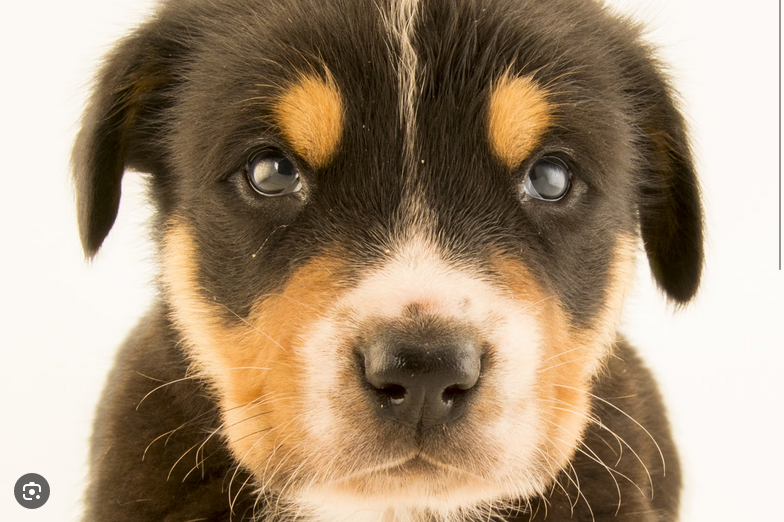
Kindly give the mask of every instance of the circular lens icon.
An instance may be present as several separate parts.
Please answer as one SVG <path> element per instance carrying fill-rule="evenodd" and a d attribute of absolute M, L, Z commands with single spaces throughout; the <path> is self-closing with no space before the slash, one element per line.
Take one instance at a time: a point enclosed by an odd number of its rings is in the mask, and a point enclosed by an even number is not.
<path fill-rule="evenodd" d="M 20 505 L 28 509 L 36 509 L 41 507 L 48 501 L 50 493 L 50 488 L 48 483 L 45 478 L 40 475 L 34 473 L 30 473 L 23 476 L 17 480 L 14 490 L 15 498 Z"/>

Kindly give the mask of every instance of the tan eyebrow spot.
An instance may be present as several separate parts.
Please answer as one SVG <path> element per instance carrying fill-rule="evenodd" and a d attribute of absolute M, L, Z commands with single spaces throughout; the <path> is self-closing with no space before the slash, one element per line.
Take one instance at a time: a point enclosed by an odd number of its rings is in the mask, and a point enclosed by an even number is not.
<path fill-rule="evenodd" d="M 530 76 L 520 77 L 511 77 L 505 73 L 495 85 L 490 98 L 489 109 L 489 139 L 493 151 L 506 166 L 513 168 L 523 161 L 532 152 L 539 142 L 543 133 L 552 124 L 552 104 L 548 101 L 546 92 L 535 83 Z"/>
<path fill-rule="evenodd" d="M 299 155 L 315 166 L 323 166 L 335 152 L 343 130 L 344 110 L 341 94 L 329 72 L 325 79 L 314 76 L 303 76 L 300 81 L 284 91 L 274 107 L 275 116 L 285 138 Z"/>

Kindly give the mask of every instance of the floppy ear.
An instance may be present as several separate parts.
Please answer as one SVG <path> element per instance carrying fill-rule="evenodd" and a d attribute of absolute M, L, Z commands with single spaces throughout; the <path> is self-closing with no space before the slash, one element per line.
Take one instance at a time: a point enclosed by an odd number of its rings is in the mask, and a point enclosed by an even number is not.
<path fill-rule="evenodd" d="M 640 189 L 638 204 L 641 234 L 652 271 L 657 283 L 675 304 L 684 304 L 696 294 L 700 281 L 703 263 L 703 218 L 699 187 L 683 118 L 676 106 L 670 88 L 657 72 L 647 71 L 648 82 L 644 89 L 646 105 L 642 110 L 644 115 L 645 149 L 644 181 Z"/>
<path fill-rule="evenodd" d="M 159 19 L 142 26 L 124 39 L 107 55 L 95 82 L 94 91 L 84 112 L 72 155 L 72 166 L 76 191 L 78 220 L 82 244 L 86 257 L 94 256 L 114 223 L 118 211 L 121 193 L 121 179 L 126 168 L 153 173 L 161 167 L 164 154 L 164 140 L 160 139 L 164 112 L 168 102 L 168 95 L 176 82 L 173 67 L 175 57 L 181 53 L 172 38 L 160 36 L 170 34 Z"/>

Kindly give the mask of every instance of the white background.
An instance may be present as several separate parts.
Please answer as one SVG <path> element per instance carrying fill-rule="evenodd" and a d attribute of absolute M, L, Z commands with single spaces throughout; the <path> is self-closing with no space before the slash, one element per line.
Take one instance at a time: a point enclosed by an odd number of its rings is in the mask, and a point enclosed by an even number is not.
<path fill-rule="evenodd" d="M 686 472 L 683 521 L 781 520 L 782 468 L 782 385 L 784 366 L 784 277 L 778 269 L 778 4 L 772 1 L 712 2 L 705 0 L 617 0 L 612 2 L 646 22 L 669 64 L 691 125 L 707 211 L 707 264 L 700 298 L 684 311 L 674 313 L 652 286 L 645 261 L 641 258 L 638 291 L 628 302 L 625 330 L 656 371 L 669 405 Z M 0 229 L 3 239 L 0 255 L 0 343 L 0 519 L 7 521 L 74 521 L 78 516 L 86 472 L 87 444 L 94 408 L 115 350 L 152 299 L 149 283 L 154 273 L 143 225 L 148 214 L 135 176 L 127 176 L 119 220 L 92 266 L 83 262 L 75 222 L 68 164 L 69 151 L 93 69 L 112 41 L 142 19 L 151 4 L 145 0 L 46 0 L 5 3 L 0 23 Z M 12 492 L 16 479 L 29 471 L 45 475 L 53 491 L 48 505 L 36 511 L 26 511 L 15 503 Z"/>

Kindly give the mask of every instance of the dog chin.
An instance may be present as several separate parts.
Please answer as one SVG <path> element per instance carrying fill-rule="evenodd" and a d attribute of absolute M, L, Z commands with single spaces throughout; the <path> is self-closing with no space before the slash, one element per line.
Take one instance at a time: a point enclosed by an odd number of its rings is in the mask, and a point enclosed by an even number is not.
<path fill-rule="evenodd" d="M 378 467 L 320 484 L 311 484 L 296 496 L 295 502 L 303 513 L 310 512 L 315 520 L 390 520 L 415 522 L 421 520 L 448 521 L 452 519 L 465 520 L 472 513 L 489 513 L 495 508 L 507 507 L 498 499 L 507 498 L 513 493 L 507 491 L 499 484 L 447 465 L 441 464 L 419 455 L 396 463 Z M 545 486 L 529 484 L 530 493 Z"/>

